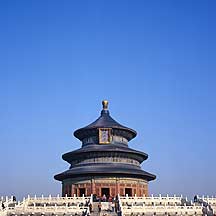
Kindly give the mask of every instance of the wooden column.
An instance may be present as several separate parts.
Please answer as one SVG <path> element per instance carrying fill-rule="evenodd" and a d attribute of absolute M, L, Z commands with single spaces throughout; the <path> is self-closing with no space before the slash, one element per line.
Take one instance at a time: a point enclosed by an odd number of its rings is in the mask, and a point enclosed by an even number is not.
<path fill-rule="evenodd" d="M 119 181 L 118 177 L 117 179 L 116 177 L 116 194 L 114 195 L 116 195 L 120 194 Z"/>
<path fill-rule="evenodd" d="M 73 198 L 74 194 L 76 194 L 75 189 L 75 185 L 72 184 L 71 187 L 71 195 Z"/>
<path fill-rule="evenodd" d="M 139 196 L 139 181 L 137 179 L 136 190 L 136 195 Z"/>
<path fill-rule="evenodd" d="M 91 179 L 91 194 L 96 194 L 95 181 L 93 177 Z"/>

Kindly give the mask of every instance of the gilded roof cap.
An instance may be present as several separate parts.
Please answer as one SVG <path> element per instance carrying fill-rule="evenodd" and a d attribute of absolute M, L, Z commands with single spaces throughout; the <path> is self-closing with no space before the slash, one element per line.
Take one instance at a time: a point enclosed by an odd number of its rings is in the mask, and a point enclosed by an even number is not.
<path fill-rule="evenodd" d="M 108 101 L 107 100 L 103 100 L 102 102 L 103 108 L 103 110 L 108 110 Z"/>

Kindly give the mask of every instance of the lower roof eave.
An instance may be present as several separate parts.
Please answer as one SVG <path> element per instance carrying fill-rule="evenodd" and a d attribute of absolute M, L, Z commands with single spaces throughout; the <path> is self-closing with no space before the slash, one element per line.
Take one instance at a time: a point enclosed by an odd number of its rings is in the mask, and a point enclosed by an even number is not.
<path fill-rule="evenodd" d="M 74 173 L 75 174 L 69 173 L 64 172 L 59 174 L 58 174 L 54 176 L 55 179 L 59 181 L 62 181 L 66 179 L 81 177 L 85 177 L 89 176 L 90 177 L 101 176 L 118 177 L 127 177 L 136 178 L 140 178 L 147 181 L 151 181 L 156 179 L 156 176 L 152 174 L 148 173 L 144 174 L 134 173 L 116 173 L 83 173 L 84 174 Z"/>
<path fill-rule="evenodd" d="M 143 152 L 132 149 L 128 147 L 124 147 L 120 145 L 116 145 L 112 144 L 113 145 L 106 145 L 92 144 L 87 146 L 86 146 L 76 150 L 66 153 L 62 155 L 63 160 L 68 161 L 66 162 L 70 163 L 75 159 L 79 158 L 83 158 L 85 155 L 89 155 L 89 153 L 113 152 L 117 153 L 121 153 L 128 154 L 136 158 L 141 163 L 148 158 L 148 154 L 147 154 Z"/>

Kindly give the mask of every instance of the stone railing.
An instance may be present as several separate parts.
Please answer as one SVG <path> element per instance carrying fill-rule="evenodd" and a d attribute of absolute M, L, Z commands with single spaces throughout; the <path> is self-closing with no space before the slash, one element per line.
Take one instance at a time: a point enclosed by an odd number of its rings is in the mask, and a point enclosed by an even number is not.
<path fill-rule="evenodd" d="M 201 199 L 206 202 L 210 205 L 212 206 L 216 206 L 216 197 L 211 197 L 207 196 L 207 197 L 202 196 L 202 197 L 197 196 L 199 200 L 200 199 Z"/>
<path fill-rule="evenodd" d="M 204 203 L 204 206 L 206 202 L 212 209 L 215 214 L 216 212 L 216 197 L 211 197 L 207 196 L 207 197 L 202 196 L 202 197 L 197 196 L 197 201 L 200 202 Z"/>
<path fill-rule="evenodd" d="M 138 203 L 150 206 L 155 205 L 181 205 L 182 201 L 182 196 L 178 197 L 176 195 L 172 196 L 164 196 L 158 195 L 160 196 L 152 196 L 154 195 L 147 197 L 145 196 L 141 197 L 133 196 L 135 197 L 131 197 L 125 196 L 127 197 L 121 197 L 121 199 L 122 203 L 126 203 L 130 205 L 130 204 L 137 203 Z M 186 199 L 187 201 L 187 198 Z"/>
<path fill-rule="evenodd" d="M 160 195 L 156 197 L 155 196 L 145 197 L 122 197 L 120 196 L 118 197 L 119 201 L 119 209 L 122 216 L 143 215 L 197 215 L 204 215 L 204 210 L 206 210 L 206 212 L 210 212 L 212 214 L 208 208 L 202 204 L 190 202 L 185 198 L 181 196 L 162 196 Z M 210 201 L 215 202 L 215 198 Z"/>
<path fill-rule="evenodd" d="M 130 207 L 124 208 L 124 207 L 121 209 L 122 213 L 122 215 L 141 215 L 139 214 L 148 215 L 202 215 L 202 207 L 200 206 L 188 206 L 184 205 L 186 206 L 142 206 L 144 207 L 136 206 Z"/>
<path fill-rule="evenodd" d="M 10 206 L 11 204 L 15 203 L 14 198 L 13 196 L 9 197 L 8 196 L 4 197 L 1 197 L 0 200 L 0 211 Z"/>
<path fill-rule="evenodd" d="M 22 202 L 14 202 L 9 205 L 5 205 L 4 209 L 0 209 L 0 216 L 11 215 L 31 215 L 35 214 L 40 215 L 85 215 L 89 214 L 89 205 L 92 201 L 92 197 L 75 197 L 77 196 L 71 197 L 59 197 L 61 196 L 54 197 L 48 196 L 50 197 L 43 197 L 45 196 L 37 197 L 32 197 L 28 196 L 27 198 L 24 198 Z"/>

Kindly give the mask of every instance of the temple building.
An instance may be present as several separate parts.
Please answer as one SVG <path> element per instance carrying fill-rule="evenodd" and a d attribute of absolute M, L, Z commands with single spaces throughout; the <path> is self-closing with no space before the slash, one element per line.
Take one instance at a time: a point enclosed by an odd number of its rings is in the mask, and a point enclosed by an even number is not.
<path fill-rule="evenodd" d="M 78 196 L 84 195 L 88 196 L 92 194 L 101 197 L 104 195 L 113 197 L 119 194 L 122 196 L 126 195 L 131 196 L 137 195 L 138 196 L 148 195 L 148 182 L 155 179 L 156 176 L 141 169 L 140 164 L 149 157 L 147 154 L 140 151 L 135 150 L 128 147 L 128 142 L 132 139 L 136 137 L 137 133 L 133 130 L 120 124 L 111 117 L 108 108 L 108 101 L 102 101 L 103 109 L 100 116 L 97 120 L 85 127 L 79 129 L 74 132 L 74 136 L 82 142 L 82 145 L 80 149 L 63 154 L 62 158 L 70 164 L 69 169 L 61 173 L 54 176 L 55 179 L 62 182 L 62 196 L 72 196 L 75 194 Z"/>

